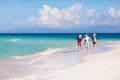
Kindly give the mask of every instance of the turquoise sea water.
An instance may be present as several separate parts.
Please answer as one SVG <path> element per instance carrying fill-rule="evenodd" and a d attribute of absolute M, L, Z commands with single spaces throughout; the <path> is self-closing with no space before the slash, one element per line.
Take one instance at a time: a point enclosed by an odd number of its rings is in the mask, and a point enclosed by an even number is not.
<path fill-rule="evenodd" d="M 0 34 L 0 59 L 8 58 L 14 56 L 19 56 L 24 55 L 35 54 L 35 53 L 44 51 L 50 49 L 60 48 L 76 45 L 76 40 L 75 40 L 78 35 L 78 33 L 53 33 L 49 34 L 47 33 L 45 34 Z M 120 42 L 120 33 L 98 33 L 97 36 L 99 39 L 99 41 L 103 41 L 116 42 Z M 85 33 L 83 33 L 82 32 L 83 38 Z M 88 34 L 91 36 L 92 36 L 92 34 Z"/>

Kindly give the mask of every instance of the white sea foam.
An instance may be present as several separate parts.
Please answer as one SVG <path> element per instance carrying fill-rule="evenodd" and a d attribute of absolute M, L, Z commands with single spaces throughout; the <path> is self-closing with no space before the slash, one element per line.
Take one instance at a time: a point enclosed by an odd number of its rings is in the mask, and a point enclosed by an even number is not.
<path fill-rule="evenodd" d="M 23 62 L 27 63 L 25 64 L 33 65 L 37 65 L 41 64 L 41 60 L 46 58 L 51 54 L 56 53 L 64 49 L 60 48 L 58 48 L 52 49 L 53 48 L 48 48 L 48 49 L 42 52 L 35 53 L 30 55 L 18 56 L 13 56 L 6 59 L 8 59 L 15 60 L 13 59 L 18 60 L 23 60 Z"/>
<path fill-rule="evenodd" d="M 58 48 L 54 49 L 48 48 L 46 51 L 40 52 L 34 55 L 35 56 L 37 57 L 33 60 L 28 61 L 27 64 L 33 64 L 38 62 L 42 59 L 44 59 L 48 57 L 49 55 L 57 52 L 61 50 L 62 50 L 62 48 Z M 41 58 L 38 56 L 43 56 Z M 32 57 L 34 56 L 30 56 L 28 57 Z"/>
<path fill-rule="evenodd" d="M 32 55 L 19 56 L 15 56 L 11 58 L 15 58 L 18 59 L 23 58 L 34 57 L 42 55 L 48 55 L 56 52 L 62 50 L 62 48 L 58 48 L 52 49 L 53 48 L 48 48 L 48 49 L 42 52 L 39 52 Z"/>
<path fill-rule="evenodd" d="M 6 40 L 9 41 L 14 42 L 21 41 L 21 39 L 8 39 L 10 40 Z"/>
<path fill-rule="evenodd" d="M 54 52 L 62 50 L 62 48 L 55 48 L 57 49 L 48 48 L 46 51 L 38 53 L 38 54 L 42 55 L 46 55 L 54 53 Z"/>

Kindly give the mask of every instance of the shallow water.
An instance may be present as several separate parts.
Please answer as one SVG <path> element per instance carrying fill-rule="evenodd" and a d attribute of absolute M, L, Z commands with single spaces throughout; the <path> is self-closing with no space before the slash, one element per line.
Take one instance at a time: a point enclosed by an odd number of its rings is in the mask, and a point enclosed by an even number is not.
<path fill-rule="evenodd" d="M 21 56 L 26 55 L 35 54 L 39 52 L 45 51 L 50 49 L 61 48 L 62 48 L 70 46 L 76 45 L 76 38 L 78 35 L 78 33 L 53 33 L 49 34 L 49 33 L 42 34 L 38 33 L 34 34 L 30 33 L 32 34 L 24 34 L 26 33 L 19 34 L 15 33 L 13 34 L 0 34 L 0 59 L 4 59 L 16 56 Z M 106 41 L 111 43 L 115 42 L 113 43 L 117 43 L 119 42 L 120 44 L 120 33 L 97 33 L 97 37 L 100 39 L 97 41 L 102 41 L 106 42 Z M 85 33 L 80 33 L 84 36 L 81 37 L 84 38 Z M 89 34 L 90 38 L 92 35 L 90 32 Z"/>

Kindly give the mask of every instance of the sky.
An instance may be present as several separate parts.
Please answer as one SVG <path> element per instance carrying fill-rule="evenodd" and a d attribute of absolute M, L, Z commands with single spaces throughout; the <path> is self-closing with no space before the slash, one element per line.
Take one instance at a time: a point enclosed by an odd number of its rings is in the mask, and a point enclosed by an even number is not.
<path fill-rule="evenodd" d="M 109 33 L 109 32 L 116 33 L 120 33 L 120 0 L 0 0 L 0 33 L 67 33 L 94 32 L 100 32 L 100 33 L 104 32 Z"/>

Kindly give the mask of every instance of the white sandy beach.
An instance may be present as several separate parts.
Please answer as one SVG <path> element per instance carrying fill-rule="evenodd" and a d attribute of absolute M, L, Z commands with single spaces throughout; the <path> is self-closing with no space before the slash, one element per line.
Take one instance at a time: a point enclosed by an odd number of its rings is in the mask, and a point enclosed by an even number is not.
<path fill-rule="evenodd" d="M 48 79 L 49 80 L 120 80 L 120 44 L 110 44 L 107 46 L 112 47 L 113 47 L 113 49 L 109 51 L 101 53 L 102 54 L 89 55 L 84 57 L 85 61 L 86 62 L 81 63 L 78 67 L 72 70 L 60 73 Z"/>

